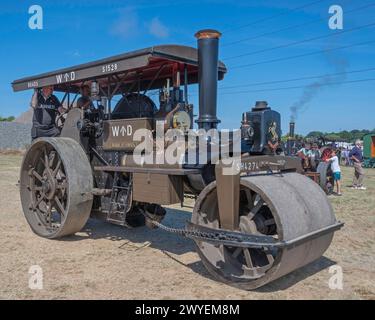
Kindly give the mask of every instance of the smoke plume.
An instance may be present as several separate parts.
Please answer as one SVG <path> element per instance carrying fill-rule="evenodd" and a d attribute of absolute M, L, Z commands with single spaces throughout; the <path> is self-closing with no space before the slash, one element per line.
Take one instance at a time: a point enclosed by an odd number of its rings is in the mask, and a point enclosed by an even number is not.
<path fill-rule="evenodd" d="M 298 118 L 298 114 L 307 110 L 309 102 L 310 102 L 318 95 L 321 90 L 325 89 L 338 85 L 346 79 L 346 71 L 349 64 L 347 60 L 343 57 L 341 57 L 329 51 L 325 53 L 325 57 L 327 62 L 333 69 L 332 73 L 337 75 L 327 75 L 307 85 L 303 90 L 302 94 L 298 100 L 293 103 L 290 107 L 291 115 L 291 120 L 293 121 Z"/>

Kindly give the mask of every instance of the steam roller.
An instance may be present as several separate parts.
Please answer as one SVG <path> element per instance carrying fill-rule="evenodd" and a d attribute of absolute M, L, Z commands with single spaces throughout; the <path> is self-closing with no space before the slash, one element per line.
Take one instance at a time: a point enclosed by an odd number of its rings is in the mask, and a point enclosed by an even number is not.
<path fill-rule="evenodd" d="M 68 106 L 65 114 L 58 116 L 56 125 L 61 131 L 60 137 L 37 137 L 25 154 L 21 168 L 20 195 L 24 215 L 33 232 L 39 236 L 55 240 L 81 231 L 89 218 L 101 219 L 109 223 L 129 228 L 142 226 L 155 227 L 193 240 L 204 265 L 217 280 L 248 290 L 260 287 L 321 257 L 331 243 L 335 231 L 344 225 L 336 220 L 331 206 L 322 188 L 304 175 L 299 158 L 285 156 L 281 147 L 281 115 L 264 101 L 257 101 L 253 107 L 243 113 L 240 129 L 225 132 L 217 130 L 220 121 L 217 117 L 217 84 L 227 72 L 225 64 L 218 60 L 220 32 L 213 30 L 202 30 L 196 33 L 198 48 L 175 45 L 155 46 L 76 66 L 17 80 L 12 83 L 14 91 L 34 89 L 39 92 L 45 86 L 53 86 L 56 91 L 64 94 L 63 98 Z M 167 211 L 163 206 L 183 204 L 186 197 L 196 198 L 191 220 L 182 228 L 164 225 L 162 221 Z M 168 133 L 176 132 L 185 144 L 175 163 L 167 161 L 148 161 L 149 155 L 152 160 L 163 158 L 175 141 L 168 138 Z M 196 121 L 199 131 L 193 130 L 194 106 L 189 102 L 188 86 L 199 84 L 199 115 Z M 72 106 L 84 86 L 91 88 L 90 99 L 93 106 L 81 109 Z M 149 140 L 151 148 L 138 153 L 143 138 Z M 120 98 L 112 110 L 111 101 L 116 96 Z M 159 94 L 159 105 L 153 99 Z M 148 133 L 140 139 L 140 132 Z M 189 140 L 193 135 L 198 141 Z M 207 157 L 201 161 L 203 152 Z"/>

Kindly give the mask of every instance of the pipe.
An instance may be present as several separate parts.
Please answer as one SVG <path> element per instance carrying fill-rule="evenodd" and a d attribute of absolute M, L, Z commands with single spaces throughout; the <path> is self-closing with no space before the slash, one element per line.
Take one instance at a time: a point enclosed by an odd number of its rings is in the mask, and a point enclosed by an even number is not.
<path fill-rule="evenodd" d="M 292 120 L 289 124 L 289 136 L 290 138 L 294 138 L 295 132 L 295 122 L 293 121 Z"/>
<path fill-rule="evenodd" d="M 188 73 L 187 66 L 185 63 L 184 68 L 184 95 L 185 105 L 187 106 L 189 104 L 188 101 Z"/>
<path fill-rule="evenodd" d="M 199 69 L 198 73 L 199 83 L 199 118 L 195 121 L 198 123 L 198 127 L 207 130 L 218 127 L 216 126 L 221 121 L 216 117 L 217 109 L 217 93 L 218 71 L 218 52 L 219 38 L 221 37 L 221 33 L 215 30 L 206 29 L 197 32 L 195 36 L 198 40 L 198 61 Z"/>

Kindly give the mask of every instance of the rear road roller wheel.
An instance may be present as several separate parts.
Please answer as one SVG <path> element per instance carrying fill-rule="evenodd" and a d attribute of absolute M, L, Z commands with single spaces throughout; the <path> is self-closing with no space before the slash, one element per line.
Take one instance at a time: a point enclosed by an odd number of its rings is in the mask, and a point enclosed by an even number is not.
<path fill-rule="evenodd" d="M 87 156 L 79 143 L 69 138 L 40 138 L 33 143 L 24 157 L 21 169 L 20 188 L 21 201 L 25 217 L 32 230 L 39 236 L 52 239 L 76 233 L 82 229 L 88 220 L 91 211 L 93 199 L 92 191 L 93 187 L 92 171 Z"/>
<path fill-rule="evenodd" d="M 335 217 L 326 196 L 319 186 L 308 178 L 298 173 L 288 173 L 283 175 L 254 176 L 241 178 L 239 216 L 239 225 L 237 230 L 248 234 L 269 235 L 279 240 L 291 240 L 335 223 Z M 217 279 L 234 286 L 248 290 L 255 289 L 315 260 L 323 254 L 330 244 L 333 236 L 333 232 L 300 244 L 292 248 L 272 249 L 273 250 L 233 247 L 221 245 L 214 245 L 206 242 L 196 241 L 197 250 L 207 270 Z M 216 180 L 206 187 L 198 197 L 193 211 L 192 222 L 199 225 L 212 228 L 220 229 L 220 221 L 217 200 Z"/>

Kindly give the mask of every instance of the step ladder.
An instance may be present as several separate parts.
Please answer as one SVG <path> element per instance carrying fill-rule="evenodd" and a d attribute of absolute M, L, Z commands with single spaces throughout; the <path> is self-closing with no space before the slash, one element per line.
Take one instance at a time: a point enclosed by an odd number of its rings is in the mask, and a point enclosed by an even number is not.
<path fill-rule="evenodd" d="M 132 174 L 130 174 L 129 179 L 128 185 L 124 187 L 120 185 L 119 173 L 115 171 L 114 177 L 111 194 L 110 201 L 110 206 L 109 210 L 107 214 L 107 221 L 111 223 L 131 228 L 131 226 L 126 222 L 127 214 L 129 207 L 129 198 L 131 195 L 133 180 Z M 123 203 L 123 210 L 118 210 L 118 204 L 119 204 L 116 200 L 120 191 L 126 191 L 125 203 Z"/>

